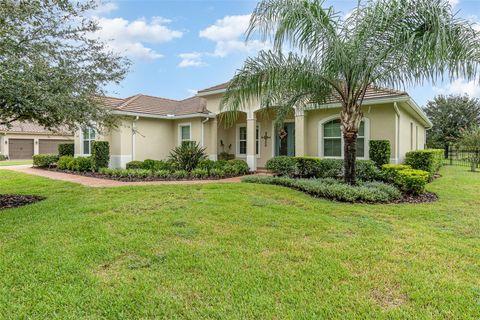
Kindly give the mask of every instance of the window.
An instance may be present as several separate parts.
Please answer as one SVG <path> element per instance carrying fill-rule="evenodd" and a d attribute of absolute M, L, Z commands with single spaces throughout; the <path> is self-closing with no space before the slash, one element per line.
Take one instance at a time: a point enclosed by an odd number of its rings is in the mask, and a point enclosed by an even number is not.
<path fill-rule="evenodd" d="M 340 119 L 335 119 L 322 124 L 323 142 L 323 157 L 343 157 L 343 137 L 341 129 Z M 361 121 L 357 137 L 357 141 L 356 150 L 358 158 L 364 158 L 366 154 L 366 144 L 368 143 L 366 135 L 365 121 Z"/>
<path fill-rule="evenodd" d="M 94 129 L 90 127 L 88 127 L 83 129 L 82 134 L 83 154 L 87 155 L 91 154 L 91 150 L 93 142 L 94 142 L 96 137 L 96 133 Z"/>
<path fill-rule="evenodd" d="M 183 124 L 179 125 L 179 144 L 181 145 L 185 143 L 189 143 L 192 141 L 191 134 L 191 125 L 189 124 Z"/>
<path fill-rule="evenodd" d="M 238 127 L 238 154 L 241 155 L 246 155 L 247 153 L 247 127 L 244 125 Z M 260 129 L 259 125 L 256 126 L 255 141 L 255 154 L 259 156 L 260 140 Z"/>

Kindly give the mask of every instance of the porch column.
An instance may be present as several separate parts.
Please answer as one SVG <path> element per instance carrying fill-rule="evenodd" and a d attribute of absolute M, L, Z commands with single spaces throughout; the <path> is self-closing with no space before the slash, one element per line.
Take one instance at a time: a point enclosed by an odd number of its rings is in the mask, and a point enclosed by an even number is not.
<path fill-rule="evenodd" d="M 210 126 L 210 136 L 209 151 L 210 149 L 209 155 L 209 159 L 212 160 L 216 161 L 218 153 L 217 149 L 218 145 L 217 135 L 218 131 L 218 122 L 216 117 L 211 121 Z"/>
<path fill-rule="evenodd" d="M 304 110 L 299 108 L 295 108 L 295 156 L 305 156 L 305 119 Z"/>
<path fill-rule="evenodd" d="M 256 138 L 256 121 L 255 114 L 253 110 L 248 110 L 247 115 L 247 153 L 246 160 L 251 172 L 252 171 L 256 171 L 256 152 L 255 148 L 256 142 L 255 144 Z"/>
<path fill-rule="evenodd" d="M 39 153 L 39 139 L 34 139 L 34 155 L 38 155 Z"/>

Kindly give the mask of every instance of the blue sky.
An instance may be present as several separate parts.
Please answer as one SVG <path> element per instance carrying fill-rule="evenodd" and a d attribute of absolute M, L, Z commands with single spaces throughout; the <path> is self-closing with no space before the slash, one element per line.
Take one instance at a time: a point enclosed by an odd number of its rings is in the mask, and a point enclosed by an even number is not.
<path fill-rule="evenodd" d="M 112 49 L 129 57 L 133 62 L 130 73 L 120 85 L 109 87 L 109 94 L 113 96 L 124 97 L 140 93 L 175 99 L 182 99 L 194 95 L 195 91 L 229 80 L 247 57 L 254 54 L 265 45 L 257 41 L 245 44 L 243 40 L 243 32 L 248 22 L 248 16 L 256 5 L 256 1 L 224 0 L 211 1 L 191 0 L 151 0 L 149 1 L 117 1 L 105 2 L 93 13 L 97 18 L 102 29 L 98 36 L 108 42 Z M 422 106 L 437 94 L 455 94 L 466 93 L 480 98 L 480 86 L 473 82 L 467 82 L 462 79 L 451 79 L 444 83 L 430 84 L 420 87 L 406 88 L 412 97 Z M 460 10 L 459 15 L 474 22 L 480 21 L 480 0 L 450 0 L 455 10 Z M 357 0 L 328 0 L 327 4 L 346 14 L 356 5 Z"/>

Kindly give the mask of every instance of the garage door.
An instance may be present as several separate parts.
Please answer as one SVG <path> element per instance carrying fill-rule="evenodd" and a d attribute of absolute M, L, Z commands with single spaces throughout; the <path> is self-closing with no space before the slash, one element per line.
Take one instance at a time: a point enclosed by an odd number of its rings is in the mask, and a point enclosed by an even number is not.
<path fill-rule="evenodd" d="M 30 159 L 33 157 L 34 151 L 34 140 L 32 139 L 9 139 L 9 158 L 12 159 Z"/>
<path fill-rule="evenodd" d="M 49 153 L 58 154 L 58 145 L 60 144 L 73 143 L 73 140 L 59 140 L 43 139 L 39 139 L 39 153 L 42 154 L 47 154 Z"/>

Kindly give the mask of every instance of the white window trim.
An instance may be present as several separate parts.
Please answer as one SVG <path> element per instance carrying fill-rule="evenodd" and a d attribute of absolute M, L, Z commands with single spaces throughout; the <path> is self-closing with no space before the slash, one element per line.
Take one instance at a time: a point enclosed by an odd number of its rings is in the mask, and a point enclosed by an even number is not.
<path fill-rule="evenodd" d="M 240 128 L 243 127 L 247 127 L 247 123 L 240 123 L 236 125 L 235 144 L 236 144 L 235 153 L 235 157 L 238 158 L 246 158 L 248 154 L 240 154 Z M 259 135 L 258 142 L 258 154 L 255 155 L 257 159 L 261 158 L 261 126 L 258 122 L 255 127 L 258 128 Z M 247 132 L 247 145 L 248 143 L 248 130 Z M 255 143 L 254 146 L 255 148 Z"/>
<path fill-rule="evenodd" d="M 318 152 L 319 158 L 336 159 L 344 159 L 344 142 L 343 133 L 341 136 L 341 156 L 339 157 L 324 156 L 323 129 L 324 124 L 333 120 L 340 119 L 339 115 L 334 115 L 326 118 L 320 121 L 318 125 Z M 361 121 L 364 121 L 364 157 L 357 157 L 358 160 L 369 160 L 369 152 L 370 130 L 370 120 L 364 117 Z"/>
<path fill-rule="evenodd" d="M 191 122 L 187 122 L 189 123 L 179 123 L 178 126 L 178 146 L 181 146 L 183 141 L 182 140 L 182 127 L 190 127 L 189 134 L 190 132 L 189 140 L 187 141 L 193 141 L 192 138 L 192 126 Z"/>
<path fill-rule="evenodd" d="M 98 132 L 91 126 L 90 126 L 86 128 L 85 129 L 93 130 L 95 133 L 95 139 L 85 139 L 84 135 L 84 128 L 80 128 L 80 142 L 81 140 L 80 146 L 81 156 L 91 156 L 91 152 L 92 146 L 91 142 L 93 141 L 97 141 L 97 136 Z M 90 153 L 85 153 L 84 150 L 84 144 L 85 140 L 91 141 L 90 142 Z"/>

